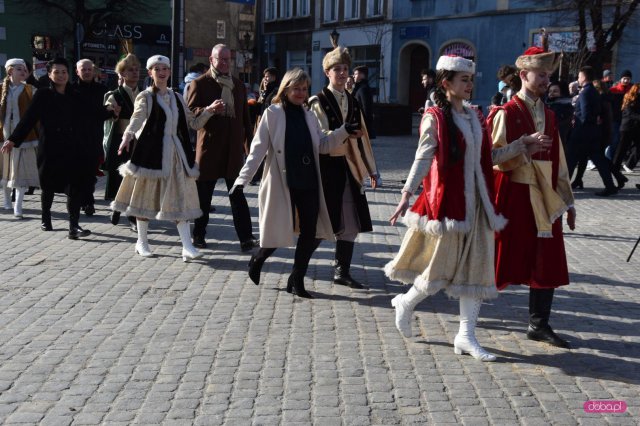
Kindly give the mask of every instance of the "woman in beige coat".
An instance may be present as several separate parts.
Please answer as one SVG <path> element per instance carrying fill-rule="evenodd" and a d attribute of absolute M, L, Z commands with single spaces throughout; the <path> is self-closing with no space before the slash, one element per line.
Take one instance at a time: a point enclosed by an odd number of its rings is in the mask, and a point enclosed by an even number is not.
<path fill-rule="evenodd" d="M 304 288 L 304 279 L 309 261 L 320 240 L 334 237 L 324 198 L 319 171 L 319 153 L 327 153 L 345 140 L 350 133 L 358 136 L 361 131 L 343 126 L 327 136 L 323 135 L 314 116 L 305 106 L 308 96 L 310 78 L 303 70 L 297 68 L 286 73 L 271 106 L 265 111 L 251 145 L 251 150 L 246 162 L 234 184 L 230 193 L 250 182 L 261 162 L 266 157 L 259 195 L 259 219 L 261 248 L 249 261 L 249 276 L 255 284 L 259 284 L 260 272 L 265 260 L 279 247 L 293 246 L 296 231 L 299 231 L 292 273 L 288 279 L 287 292 L 306 298 L 313 298 Z"/>

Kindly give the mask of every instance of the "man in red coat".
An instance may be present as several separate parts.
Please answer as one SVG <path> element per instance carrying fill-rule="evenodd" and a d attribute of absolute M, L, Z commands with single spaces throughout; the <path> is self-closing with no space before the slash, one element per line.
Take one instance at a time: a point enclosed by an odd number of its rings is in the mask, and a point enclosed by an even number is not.
<path fill-rule="evenodd" d="M 573 231 L 575 224 L 575 209 L 566 162 L 554 113 L 545 106 L 541 98 L 549 85 L 549 77 L 556 68 L 559 59 L 555 53 L 545 52 L 542 48 L 532 47 L 516 60 L 523 88 L 507 103 L 494 108 L 488 118 L 487 123 L 492 135 L 494 147 L 502 147 L 527 135 L 538 138 L 540 144 L 548 148 L 532 156 L 524 154 L 496 167 L 496 203 L 498 211 L 507 218 L 508 223 L 496 238 L 496 285 L 500 291 L 512 284 L 523 284 L 530 286 L 528 339 L 546 342 L 559 347 L 569 348 L 569 343 L 554 333 L 549 322 L 554 289 L 569 282 L 561 219 L 564 213 L 568 212 L 567 223 Z"/>

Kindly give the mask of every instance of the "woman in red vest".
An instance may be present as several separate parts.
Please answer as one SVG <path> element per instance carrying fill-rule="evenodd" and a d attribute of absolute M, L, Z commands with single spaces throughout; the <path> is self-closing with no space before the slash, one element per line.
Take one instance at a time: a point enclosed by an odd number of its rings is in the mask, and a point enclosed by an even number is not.
<path fill-rule="evenodd" d="M 398 254 L 385 268 L 387 277 L 412 285 L 407 293 L 396 296 L 391 302 L 396 310 L 396 326 L 405 337 L 411 337 L 411 315 L 416 305 L 425 298 L 443 289 L 449 296 L 460 299 L 460 329 L 454 341 L 455 354 L 467 353 L 482 361 L 493 361 L 497 358 L 482 348 L 475 338 L 475 328 L 482 300 L 497 297 L 493 262 L 494 250 L 494 232 L 505 227 L 506 219 L 495 212 L 492 165 L 529 151 L 537 152 L 539 140 L 530 136 L 516 143 L 492 152 L 492 144 L 483 126 L 479 113 L 466 104 L 472 94 L 475 65 L 471 60 L 454 56 L 441 56 L 437 64 L 435 99 L 437 105 L 426 110 L 421 123 L 421 135 L 414 162 L 402 192 L 402 198 L 390 220 L 393 225 L 401 215 L 408 228 Z M 424 189 L 408 212 L 409 200 L 421 183 Z"/>

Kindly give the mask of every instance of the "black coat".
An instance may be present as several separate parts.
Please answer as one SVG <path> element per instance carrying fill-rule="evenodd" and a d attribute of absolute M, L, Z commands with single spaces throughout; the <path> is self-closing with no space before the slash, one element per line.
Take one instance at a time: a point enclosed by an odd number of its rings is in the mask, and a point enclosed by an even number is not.
<path fill-rule="evenodd" d="M 72 86 L 80 98 L 86 109 L 85 116 L 89 119 L 86 124 L 89 136 L 96 149 L 96 158 L 99 158 L 103 153 L 102 143 L 103 137 L 103 129 L 104 121 L 113 117 L 113 113 L 107 109 L 104 103 L 104 99 L 107 89 L 105 85 L 95 82 L 85 83 L 81 81 L 77 81 Z"/>
<path fill-rule="evenodd" d="M 373 92 L 369 85 L 368 80 L 365 79 L 355 84 L 352 94 L 358 102 L 360 106 L 365 120 L 365 124 L 370 138 L 371 139 L 376 137 L 373 122 Z"/>
<path fill-rule="evenodd" d="M 636 132 L 640 130 L 640 102 L 636 101 L 629 104 L 622 112 L 622 116 L 620 128 L 620 131 L 636 131 Z"/>
<path fill-rule="evenodd" d="M 63 95 L 51 88 L 42 88 L 35 93 L 32 102 L 9 139 L 19 147 L 31 130 L 39 123 L 39 142 L 37 154 L 37 162 L 42 190 L 68 193 L 78 191 L 86 192 L 92 190 L 97 162 L 95 144 L 90 142 L 91 128 L 89 121 L 88 110 L 81 97 L 68 85 Z"/>
<path fill-rule="evenodd" d="M 571 134 L 571 143 L 584 144 L 589 144 L 600 143 L 602 132 L 601 126 L 598 124 L 598 120 L 601 116 L 603 108 L 602 105 L 602 98 L 593 85 L 589 83 L 585 85 L 579 95 L 576 103 L 574 117 L 574 127 Z"/>

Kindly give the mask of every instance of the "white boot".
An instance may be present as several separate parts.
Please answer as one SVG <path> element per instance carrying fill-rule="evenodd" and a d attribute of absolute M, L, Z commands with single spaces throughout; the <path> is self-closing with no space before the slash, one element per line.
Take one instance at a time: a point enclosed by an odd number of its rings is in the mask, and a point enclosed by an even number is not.
<path fill-rule="evenodd" d="M 459 355 L 464 353 L 468 353 L 476 359 L 487 362 L 496 360 L 496 357 L 488 352 L 480 346 L 475 337 L 475 328 L 482 302 L 482 300 L 466 296 L 460 296 L 460 329 L 454 340 L 454 352 Z"/>
<path fill-rule="evenodd" d="M 137 222 L 138 226 L 137 227 L 138 239 L 136 243 L 135 250 L 136 253 L 143 257 L 152 257 L 153 253 L 151 251 L 148 242 L 147 236 L 149 221 L 138 220 Z"/>
<path fill-rule="evenodd" d="M 26 190 L 27 189 L 23 187 L 19 187 L 15 189 L 16 191 L 16 199 L 14 205 L 14 216 L 17 218 L 22 219 L 23 217 L 22 205 L 23 203 L 24 197 Z"/>
<path fill-rule="evenodd" d="M 395 308 L 396 317 L 395 324 L 397 328 L 403 336 L 408 338 L 412 336 L 411 323 L 411 316 L 416 305 L 427 297 L 427 295 L 419 290 L 413 285 L 406 294 L 400 294 L 393 298 L 391 302 L 392 306 Z"/>
<path fill-rule="evenodd" d="M 177 223 L 177 228 L 183 245 L 182 252 L 182 257 L 184 262 L 202 257 L 202 253 L 201 253 L 193 246 L 190 235 L 190 227 L 188 221 L 181 221 Z"/>
<path fill-rule="evenodd" d="M 5 183 L 4 185 L 3 183 L 4 202 L 3 209 L 6 210 L 10 210 L 12 209 L 11 198 L 12 192 L 12 188 L 8 188 Z"/>

